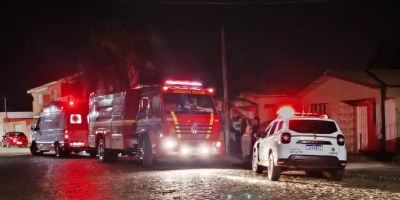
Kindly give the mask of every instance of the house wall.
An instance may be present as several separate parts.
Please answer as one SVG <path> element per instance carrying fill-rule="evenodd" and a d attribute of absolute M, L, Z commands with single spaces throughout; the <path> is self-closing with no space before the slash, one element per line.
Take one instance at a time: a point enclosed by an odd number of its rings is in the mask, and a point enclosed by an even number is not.
<path fill-rule="evenodd" d="M 268 122 L 276 118 L 276 111 L 280 106 L 285 105 L 291 105 L 295 107 L 296 107 L 298 103 L 298 99 L 294 97 L 288 96 L 283 96 L 257 95 L 247 95 L 245 98 L 258 104 L 258 116 L 260 119 L 260 123 Z"/>
<path fill-rule="evenodd" d="M 329 77 L 313 88 L 305 92 L 301 97 L 301 101 L 303 105 L 307 105 L 319 103 L 325 103 L 327 106 L 326 110 L 329 117 L 336 120 L 347 139 L 347 147 L 349 152 L 355 152 L 357 148 L 356 146 L 357 138 L 355 132 L 355 111 L 354 113 L 355 106 L 348 103 L 350 101 L 356 102 L 362 100 L 373 100 L 375 107 L 374 114 L 375 119 L 371 120 L 375 128 L 375 133 L 377 140 L 382 138 L 381 125 L 381 110 L 380 89 L 358 84 L 333 77 Z"/>
<path fill-rule="evenodd" d="M 395 152 L 399 153 L 400 151 L 400 97 L 400 88 L 398 87 L 388 87 L 386 90 L 386 94 L 388 103 L 390 104 L 390 108 L 386 108 L 386 110 L 385 115 L 389 115 L 394 117 L 389 117 L 389 121 L 388 119 L 385 120 L 389 123 L 386 123 L 386 127 L 388 135 L 386 139 L 389 144 L 388 148 L 389 152 Z"/>
<path fill-rule="evenodd" d="M 60 81 L 55 83 L 50 85 L 48 85 L 34 89 L 34 90 L 31 94 L 33 98 L 32 106 L 34 115 L 40 114 L 42 107 L 47 105 L 52 101 L 58 100 L 56 99 L 61 96 L 61 85 Z"/>

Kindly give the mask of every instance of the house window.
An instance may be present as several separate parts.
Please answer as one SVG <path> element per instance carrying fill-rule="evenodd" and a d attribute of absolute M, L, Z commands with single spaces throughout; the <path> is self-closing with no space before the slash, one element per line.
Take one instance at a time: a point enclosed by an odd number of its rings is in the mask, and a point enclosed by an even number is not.
<path fill-rule="evenodd" d="M 312 113 L 316 113 L 327 114 L 327 109 L 326 111 L 327 105 L 326 103 L 319 103 L 317 104 L 311 104 L 310 107 L 310 112 Z"/>

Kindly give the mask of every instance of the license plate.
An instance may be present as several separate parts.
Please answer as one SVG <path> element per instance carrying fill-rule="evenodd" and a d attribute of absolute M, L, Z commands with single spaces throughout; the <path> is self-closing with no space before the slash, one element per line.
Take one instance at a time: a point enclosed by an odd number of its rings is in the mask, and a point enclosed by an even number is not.
<path fill-rule="evenodd" d="M 22 142 L 17 142 L 17 144 L 22 144 Z"/>
<path fill-rule="evenodd" d="M 321 145 L 306 145 L 306 150 L 310 150 L 323 151 L 323 146 Z"/>

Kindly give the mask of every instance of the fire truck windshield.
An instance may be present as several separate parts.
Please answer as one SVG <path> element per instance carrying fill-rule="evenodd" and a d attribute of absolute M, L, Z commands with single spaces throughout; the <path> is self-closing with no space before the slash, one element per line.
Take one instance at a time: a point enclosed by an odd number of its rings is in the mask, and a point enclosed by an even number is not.
<path fill-rule="evenodd" d="M 165 111 L 168 112 L 174 112 L 184 114 L 198 114 L 216 112 L 212 98 L 213 97 L 208 95 L 190 94 L 189 94 L 167 93 L 169 94 L 164 94 L 164 98 L 163 96 Z"/>

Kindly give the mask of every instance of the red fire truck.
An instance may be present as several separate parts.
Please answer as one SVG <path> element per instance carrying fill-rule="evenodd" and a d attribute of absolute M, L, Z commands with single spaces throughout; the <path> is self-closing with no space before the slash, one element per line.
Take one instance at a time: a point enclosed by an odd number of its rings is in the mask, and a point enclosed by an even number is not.
<path fill-rule="evenodd" d="M 50 105 L 44 108 L 36 125 L 32 126 L 33 133 L 32 134 L 32 142 L 30 148 L 32 155 L 39 155 L 45 152 L 54 151 L 56 156 L 60 157 L 68 155 L 72 152 L 77 153 L 88 149 L 88 125 L 87 121 L 88 109 L 86 101 L 68 100 L 69 101 L 54 102 Z M 91 155 L 95 156 L 95 152 L 91 152 Z"/>
<path fill-rule="evenodd" d="M 91 94 L 89 105 L 89 147 L 97 150 L 101 162 L 115 161 L 119 154 L 134 156 L 141 159 L 144 167 L 153 167 L 153 161 L 168 157 L 176 157 L 189 159 L 194 157 L 199 158 L 207 158 L 223 154 L 223 144 L 220 137 L 220 117 L 217 111 L 213 97 L 213 88 L 205 89 L 200 82 L 168 80 L 162 86 L 141 86 L 118 93 L 108 94 Z"/>

